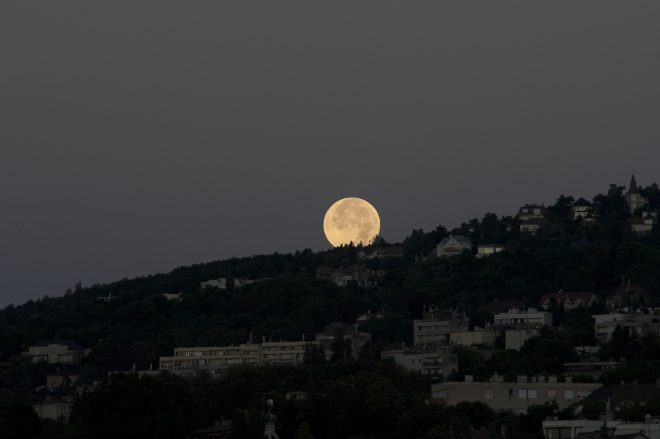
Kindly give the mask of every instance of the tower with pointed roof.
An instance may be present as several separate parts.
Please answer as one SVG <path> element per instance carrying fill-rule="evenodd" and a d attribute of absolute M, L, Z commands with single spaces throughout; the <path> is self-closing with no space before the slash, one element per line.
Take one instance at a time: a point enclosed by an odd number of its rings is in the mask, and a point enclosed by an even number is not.
<path fill-rule="evenodd" d="M 631 178 L 630 184 L 627 192 L 625 198 L 629 208 L 630 214 L 634 215 L 635 211 L 640 208 L 646 206 L 648 202 L 646 198 L 642 196 L 636 181 L 634 173 Z"/>

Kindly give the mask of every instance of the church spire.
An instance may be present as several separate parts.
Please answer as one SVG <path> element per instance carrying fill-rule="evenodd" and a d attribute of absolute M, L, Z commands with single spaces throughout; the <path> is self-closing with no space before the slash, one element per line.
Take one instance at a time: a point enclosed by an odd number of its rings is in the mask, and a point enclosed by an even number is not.
<path fill-rule="evenodd" d="M 628 194 L 635 194 L 639 193 L 639 190 L 635 177 L 634 173 L 631 178 L 630 185 L 629 184 Z"/>

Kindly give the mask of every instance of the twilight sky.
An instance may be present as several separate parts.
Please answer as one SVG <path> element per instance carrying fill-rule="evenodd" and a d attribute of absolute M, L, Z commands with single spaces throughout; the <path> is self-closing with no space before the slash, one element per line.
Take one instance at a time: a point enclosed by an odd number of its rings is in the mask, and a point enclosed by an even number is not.
<path fill-rule="evenodd" d="M 364 197 L 380 211 L 383 237 L 399 241 L 414 228 L 430 229 L 441 223 L 449 227 L 489 211 L 511 215 L 522 202 L 552 202 L 562 193 L 591 197 L 612 182 L 626 185 L 633 170 L 641 185 L 660 179 L 660 1 L 527 2 L 259 1 L 114 1 L 110 2 L 5 0 L 0 3 L 0 305 L 61 293 L 80 279 L 85 285 L 169 270 L 177 266 L 234 256 L 328 247 L 321 228 L 324 211 L 339 197 Z"/>

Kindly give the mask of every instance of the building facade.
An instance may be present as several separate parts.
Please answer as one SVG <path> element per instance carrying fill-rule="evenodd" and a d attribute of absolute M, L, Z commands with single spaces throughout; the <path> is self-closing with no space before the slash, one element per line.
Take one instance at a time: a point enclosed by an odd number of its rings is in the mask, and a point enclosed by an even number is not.
<path fill-rule="evenodd" d="M 660 334 L 660 316 L 650 313 L 608 313 L 610 314 L 592 315 L 595 322 L 594 329 L 596 338 L 603 343 L 609 341 L 617 327 L 619 327 L 631 334 L 635 334 L 641 336 L 651 333 L 656 334 Z"/>
<path fill-rule="evenodd" d="M 440 346 L 449 344 L 449 336 L 451 332 L 460 332 L 469 330 L 469 320 L 462 315 L 452 310 L 447 311 L 435 310 L 423 312 L 423 318 L 414 320 L 413 323 L 414 347 L 417 349 L 434 349 Z"/>
<path fill-rule="evenodd" d="M 454 331 L 449 334 L 450 344 L 455 345 L 470 346 L 481 345 L 494 346 L 498 334 L 495 332 L 487 330 L 474 328 L 476 329 L 473 331 Z"/>
<path fill-rule="evenodd" d="M 577 376 L 587 376 L 591 377 L 595 380 L 598 380 L 603 373 L 618 366 L 619 362 L 615 361 L 585 361 L 581 362 L 576 362 L 564 363 L 563 365 L 565 369 L 565 375 L 574 377 Z"/>
<path fill-rule="evenodd" d="M 575 220 L 593 218 L 593 208 L 592 204 L 585 199 L 581 197 L 575 202 L 571 208 L 572 213 Z"/>
<path fill-rule="evenodd" d="M 606 429 L 608 434 L 604 437 L 622 437 L 626 439 L 660 439 L 660 422 L 656 419 L 646 423 L 629 423 L 618 420 L 589 420 L 585 419 L 565 420 L 549 419 L 542 422 L 543 434 L 545 439 L 577 439 L 585 436 L 589 433 L 599 433 L 594 437 L 603 438 L 602 430 Z"/>
<path fill-rule="evenodd" d="M 323 331 L 315 335 L 316 342 L 322 345 L 327 359 L 330 359 L 332 354 L 332 344 L 334 343 L 336 335 L 341 334 L 344 340 L 350 340 L 351 346 L 351 356 L 355 359 L 365 346 L 371 342 L 371 336 L 369 333 L 359 332 L 356 325 L 338 323 L 334 323 L 326 326 Z"/>
<path fill-rule="evenodd" d="M 374 279 L 378 274 L 366 268 L 357 266 L 341 268 L 336 269 L 330 268 L 318 268 L 316 271 L 316 279 L 327 280 L 339 286 L 343 287 L 353 282 L 362 287 L 369 287 L 375 285 Z"/>
<path fill-rule="evenodd" d="M 642 212 L 642 216 L 639 218 L 635 218 L 631 219 L 630 224 L 630 228 L 633 233 L 640 235 L 644 235 L 652 232 L 655 225 L 657 221 L 657 214 L 654 212 L 650 212 Z"/>
<path fill-rule="evenodd" d="M 366 255 L 366 259 L 384 258 L 391 257 L 403 257 L 403 246 L 399 245 L 392 245 L 390 246 L 380 246 L 372 248 Z"/>
<path fill-rule="evenodd" d="M 528 328 L 524 329 L 505 329 L 505 350 L 511 350 L 520 351 L 525 342 L 533 337 L 540 336 L 540 330 L 536 328 Z"/>
<path fill-rule="evenodd" d="M 553 323 L 552 318 L 552 314 L 544 311 L 540 311 L 535 308 L 530 308 L 527 310 L 512 309 L 504 313 L 499 313 L 494 315 L 494 326 L 501 328 L 524 328 L 537 327 L 535 328 L 546 326 L 551 327 Z"/>
<path fill-rule="evenodd" d="M 625 196 L 625 199 L 629 209 L 629 214 L 634 215 L 637 210 L 644 207 L 648 204 L 648 200 L 642 196 L 641 192 L 638 186 L 634 175 L 632 175 L 628 190 Z"/>
<path fill-rule="evenodd" d="M 44 361 L 50 364 L 78 364 L 89 352 L 76 343 L 71 341 L 62 341 L 58 342 L 42 341 L 34 344 L 29 347 L 27 351 L 22 353 L 23 356 L 29 358 L 31 362 L 36 363 Z"/>
<path fill-rule="evenodd" d="M 381 358 L 392 358 L 394 362 L 408 370 L 416 371 L 435 379 L 445 378 L 458 371 L 458 355 L 451 353 L 451 347 L 441 347 L 431 351 L 420 351 L 412 349 L 390 350 L 381 352 Z"/>
<path fill-rule="evenodd" d="M 71 398 L 47 398 L 45 400 L 33 403 L 32 406 L 39 418 L 63 422 L 68 422 L 69 418 L 70 418 L 74 403 Z"/>
<path fill-rule="evenodd" d="M 260 344 L 243 344 L 235 346 L 215 347 L 185 347 L 175 348 L 173 356 L 160 357 L 160 369 L 183 375 L 190 374 L 203 370 L 218 374 L 233 365 L 276 365 L 280 364 L 297 365 L 303 362 L 306 344 L 316 344 L 316 341 L 296 341 L 264 342 Z"/>
<path fill-rule="evenodd" d="M 585 398 L 603 385 L 599 383 L 573 383 L 570 377 L 564 382 L 558 382 L 554 375 L 547 378 L 540 376 L 529 379 L 525 376 L 518 377 L 517 382 L 504 382 L 502 377 L 495 376 L 488 382 L 473 382 L 471 376 L 466 376 L 466 380 L 462 382 L 447 382 L 432 385 L 432 399 L 448 405 L 454 405 L 461 402 L 482 402 L 496 410 L 509 409 L 517 413 L 524 413 L 531 405 L 541 405 L 547 402 L 556 402 L 560 410 L 565 408 L 572 404 Z"/>
<path fill-rule="evenodd" d="M 479 258 L 487 257 L 500 252 L 504 250 L 505 246 L 501 244 L 480 244 L 477 248 L 477 252 L 476 257 Z"/>
<path fill-rule="evenodd" d="M 225 278 L 218 278 L 216 279 L 211 279 L 200 283 L 200 289 L 211 288 L 219 289 L 220 290 L 225 290 L 227 287 L 227 279 Z"/>
<path fill-rule="evenodd" d="M 623 308 L 634 309 L 641 307 L 647 307 L 653 305 L 654 299 L 653 295 L 645 288 L 638 284 L 634 284 L 630 280 L 609 294 L 606 299 L 606 305 L 609 310 L 614 310 Z"/>
<path fill-rule="evenodd" d="M 449 257 L 458 255 L 464 252 L 468 252 L 472 251 L 472 244 L 470 240 L 466 237 L 461 235 L 453 235 L 443 239 L 437 246 L 435 252 L 437 257 Z"/>

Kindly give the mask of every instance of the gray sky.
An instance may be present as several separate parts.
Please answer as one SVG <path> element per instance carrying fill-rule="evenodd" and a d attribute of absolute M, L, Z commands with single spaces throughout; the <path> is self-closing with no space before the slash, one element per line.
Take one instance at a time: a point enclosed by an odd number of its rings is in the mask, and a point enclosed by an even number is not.
<path fill-rule="evenodd" d="M 511 215 L 522 202 L 552 202 L 561 193 L 591 197 L 612 182 L 626 184 L 633 170 L 641 185 L 659 179 L 660 135 L 660 1 L 529 2 L 473 2 L 147 1 L 89 2 L 3 0 L 0 11 L 0 305 L 62 292 L 80 279 L 86 285 L 172 269 L 176 266 L 228 257 L 327 246 L 321 228 L 324 211 L 337 199 L 353 195 L 369 200 L 381 213 L 383 236 L 399 241 L 414 228 L 430 229 L 441 223 L 450 226 L 488 211 Z"/>

